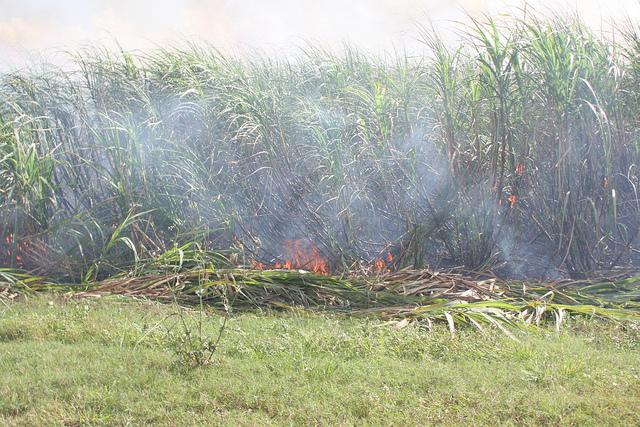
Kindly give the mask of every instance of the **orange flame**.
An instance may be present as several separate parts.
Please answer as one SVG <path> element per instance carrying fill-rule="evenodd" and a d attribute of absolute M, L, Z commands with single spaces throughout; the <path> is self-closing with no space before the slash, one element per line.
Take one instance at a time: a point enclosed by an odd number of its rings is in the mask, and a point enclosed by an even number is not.
<path fill-rule="evenodd" d="M 28 250 L 29 249 L 29 245 L 27 241 L 21 241 L 15 238 L 14 234 L 10 233 L 4 236 L 4 238 L 0 238 L 0 246 L 6 243 L 4 251 L 0 252 L 0 256 L 5 256 L 8 258 L 14 257 L 18 267 L 24 268 L 25 264 L 23 257 Z"/>
<path fill-rule="evenodd" d="M 393 256 L 391 252 L 387 251 L 386 255 L 383 260 L 383 258 L 379 258 L 375 259 L 372 265 L 372 267 L 373 271 L 377 273 L 381 273 L 390 271 L 389 266 L 389 264 L 393 262 Z"/>
<path fill-rule="evenodd" d="M 514 208 L 516 205 L 517 201 L 517 197 L 515 194 L 511 194 L 511 195 L 507 197 L 507 201 L 508 200 L 510 204 L 510 208 Z"/>
<path fill-rule="evenodd" d="M 266 265 L 260 262 L 253 260 L 251 260 L 251 262 L 252 268 L 260 270 L 262 270 L 266 268 Z"/>
<path fill-rule="evenodd" d="M 252 267 L 258 269 L 301 269 L 311 271 L 317 274 L 325 275 L 329 275 L 330 271 L 327 260 L 321 254 L 318 248 L 312 242 L 307 239 L 299 239 L 295 240 L 286 240 L 283 242 L 284 254 L 283 253 L 284 262 L 277 262 L 273 264 L 266 264 L 255 261 L 251 261 Z"/>
<path fill-rule="evenodd" d="M 328 263 L 322 256 L 319 250 L 311 241 L 304 239 L 299 239 L 297 240 L 288 240 L 284 241 L 284 245 L 285 268 L 299 268 L 309 270 L 318 274 L 328 275 L 329 273 Z"/>
<path fill-rule="evenodd" d="M 378 273 L 384 272 L 386 270 L 386 266 L 384 261 L 383 260 L 378 258 L 378 259 L 375 260 L 373 266 L 374 271 Z"/>

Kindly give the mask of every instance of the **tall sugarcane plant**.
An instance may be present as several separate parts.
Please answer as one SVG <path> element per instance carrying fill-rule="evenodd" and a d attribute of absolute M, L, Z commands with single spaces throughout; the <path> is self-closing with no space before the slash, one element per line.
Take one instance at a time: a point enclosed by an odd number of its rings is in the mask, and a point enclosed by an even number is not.
<path fill-rule="evenodd" d="M 254 261 L 269 265 L 282 261 L 284 241 L 310 241 L 334 271 L 342 271 L 388 257 L 385 268 L 396 269 L 406 266 L 459 266 L 514 275 L 589 275 L 596 271 L 638 265 L 640 202 L 638 198 L 640 45 L 637 27 L 627 24 L 621 36 L 613 39 L 597 35 L 575 18 L 528 16 L 526 21 L 512 18 L 471 20 L 458 44 L 443 41 L 431 30 L 424 31 L 424 54 L 375 57 L 349 47 L 339 54 L 308 46 L 290 58 L 233 58 L 205 44 L 133 54 L 121 50 L 89 49 L 72 55 L 72 65 L 62 69 L 47 65 L 0 75 L 0 256 L 3 265 L 82 282 L 136 269 L 136 262 L 192 242 L 204 250 L 233 248 L 241 254 L 238 263 Z"/>

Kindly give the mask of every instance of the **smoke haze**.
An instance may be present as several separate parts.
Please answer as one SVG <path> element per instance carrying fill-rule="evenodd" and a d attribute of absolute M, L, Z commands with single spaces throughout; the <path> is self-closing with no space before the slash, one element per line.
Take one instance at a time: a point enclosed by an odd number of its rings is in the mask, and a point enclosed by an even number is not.
<path fill-rule="evenodd" d="M 437 0 L 327 0 L 323 1 L 301 0 L 168 0 L 160 2 L 149 0 L 126 1 L 120 0 L 0 0 L 0 54 L 5 65 L 19 65 L 28 60 L 93 43 L 111 44 L 115 41 L 127 49 L 141 49 L 188 40 L 206 41 L 224 50 L 241 53 L 256 49 L 272 53 L 286 53 L 307 41 L 330 48 L 338 48 L 345 42 L 374 52 L 387 51 L 394 48 L 413 50 L 421 49 L 416 36 L 418 26 L 432 24 L 446 31 L 454 26 L 453 21 L 464 20 L 466 15 L 510 13 L 520 15 L 523 2 L 499 0 L 457 0 L 444 2 Z M 592 26 L 606 30 L 612 21 L 629 16 L 640 16 L 640 3 L 635 0 L 608 1 L 604 8 L 598 0 L 528 1 L 528 6 L 540 10 L 573 11 L 579 6 L 580 15 Z"/>

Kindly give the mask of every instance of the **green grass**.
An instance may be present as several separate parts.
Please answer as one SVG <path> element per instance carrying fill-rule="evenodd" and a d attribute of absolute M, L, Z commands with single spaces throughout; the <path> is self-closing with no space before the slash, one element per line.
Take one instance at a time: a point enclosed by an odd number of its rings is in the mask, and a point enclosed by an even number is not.
<path fill-rule="evenodd" d="M 175 307 L 116 297 L 67 303 L 47 296 L 0 306 L 0 425 L 213 425 L 370 425 L 488 424 L 563 425 L 632 425 L 640 423 L 640 331 L 636 326 L 571 319 L 559 335 L 550 329 L 538 329 L 513 341 L 498 331 L 483 335 L 470 329 L 461 330 L 452 338 L 444 325 L 438 325 L 430 332 L 416 325 L 397 330 L 376 320 L 315 314 L 303 311 L 247 313 L 232 315 L 211 366 L 190 369 L 177 363 L 173 341 L 181 333 Z M 216 333 L 221 318 L 213 313 L 205 317 L 205 332 Z M 196 313 L 187 316 L 188 322 L 197 321 Z"/>

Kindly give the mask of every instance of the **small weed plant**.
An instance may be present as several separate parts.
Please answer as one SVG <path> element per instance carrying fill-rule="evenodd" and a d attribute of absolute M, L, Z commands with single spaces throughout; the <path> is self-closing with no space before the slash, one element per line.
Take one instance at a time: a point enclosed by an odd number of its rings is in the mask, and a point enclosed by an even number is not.
<path fill-rule="evenodd" d="M 226 328 L 231 309 L 226 290 L 223 292 L 224 316 L 220 318 L 218 327 L 213 331 L 207 327 L 212 318 L 209 313 L 205 312 L 205 307 L 203 300 L 207 292 L 206 287 L 201 287 L 196 292 L 198 299 L 197 316 L 187 315 L 186 310 L 179 302 L 174 291 L 173 298 L 179 320 L 180 329 L 177 335 L 168 334 L 168 340 L 171 350 L 176 357 L 176 362 L 180 367 L 195 368 L 210 365 L 214 355 L 218 349 Z"/>

